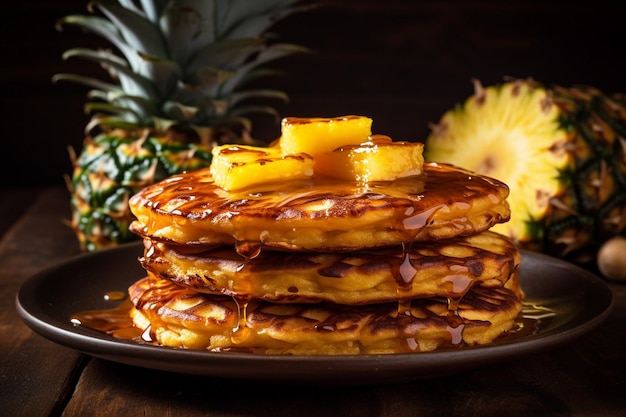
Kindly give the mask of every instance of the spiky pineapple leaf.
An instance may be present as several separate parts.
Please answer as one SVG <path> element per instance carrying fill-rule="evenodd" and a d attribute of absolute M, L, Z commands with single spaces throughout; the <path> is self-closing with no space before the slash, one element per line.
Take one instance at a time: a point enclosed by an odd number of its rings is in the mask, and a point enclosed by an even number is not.
<path fill-rule="evenodd" d="M 177 89 L 169 96 L 169 101 L 183 102 L 187 104 L 195 105 L 205 101 L 208 99 L 215 98 L 219 95 L 220 87 L 226 80 L 234 75 L 233 71 L 222 70 L 215 68 L 205 67 L 197 71 L 196 76 L 189 82 L 181 82 L 177 85 Z"/>
<path fill-rule="evenodd" d="M 192 76 L 199 70 L 205 67 L 227 69 L 234 69 L 240 67 L 248 58 L 252 54 L 261 51 L 265 46 L 265 42 L 262 38 L 256 37 L 257 38 L 234 39 L 228 39 L 210 44 L 201 49 L 191 58 L 186 67 L 186 75 Z"/>
<path fill-rule="evenodd" d="M 100 64 L 110 72 L 119 82 L 121 87 L 127 94 L 147 96 L 148 97 L 160 97 L 162 92 L 156 90 L 156 86 L 161 84 L 152 83 L 150 79 L 135 72 L 129 67 L 125 61 L 118 57 L 104 51 L 99 51 L 83 48 L 78 48 L 67 51 L 63 56 L 68 58 L 77 57 L 90 61 L 96 62 Z M 143 73 L 149 72 L 152 78 L 159 78 L 159 81 L 163 83 L 164 88 L 172 88 L 171 85 L 176 83 L 178 66 L 174 63 L 159 61 L 155 62 L 145 61 L 146 64 Z M 116 89 L 120 89 L 116 85 Z"/>
<path fill-rule="evenodd" d="M 127 66 L 127 63 L 128 62 L 116 55 L 104 50 L 95 50 L 87 48 L 73 48 L 68 50 L 63 53 L 62 58 L 65 60 L 76 57 L 97 62 L 107 62 L 112 65 L 114 63 L 119 66 Z"/>
<path fill-rule="evenodd" d="M 230 93 L 236 90 L 241 85 L 245 84 L 248 80 L 248 75 L 251 71 L 260 66 L 274 60 L 297 53 L 307 52 L 309 49 L 298 45 L 280 43 L 282 44 L 273 44 L 264 49 L 252 60 L 239 68 L 234 76 L 225 81 L 220 90 L 222 94 Z"/>
<path fill-rule="evenodd" d="M 131 0 L 120 0 L 120 4 L 125 7 L 132 9 L 139 13 L 143 12 L 147 19 L 153 22 L 157 22 L 162 15 L 164 10 L 171 4 L 171 0 L 137 0 L 139 1 Z M 141 4 L 141 7 L 135 7 L 136 4 Z"/>
<path fill-rule="evenodd" d="M 241 92 L 237 92 L 230 95 L 229 102 L 231 107 L 239 107 L 235 105 L 246 100 L 258 98 L 262 98 L 277 99 L 287 103 L 288 99 L 288 95 L 281 91 L 269 89 L 259 89 L 255 90 L 246 90 Z"/>
<path fill-rule="evenodd" d="M 105 102 L 89 102 L 85 104 L 85 109 L 88 113 L 96 111 L 105 112 L 114 115 L 124 115 L 129 112 L 132 114 L 134 111 L 126 107 L 117 106 L 111 103 Z M 140 115 L 135 113 L 136 115 L 136 119 L 140 119 L 141 117 Z"/>
<path fill-rule="evenodd" d="M 200 110 L 200 107 L 190 106 L 177 102 L 168 101 L 164 105 L 164 113 L 168 116 L 173 120 L 179 120 L 192 122 Z M 217 107 L 212 103 L 215 101 L 211 100 L 212 101 L 207 100 L 207 105 L 203 108 L 210 107 L 212 108 Z"/>
<path fill-rule="evenodd" d="M 169 8 L 167 13 L 163 14 L 159 22 L 160 29 L 164 33 L 170 55 L 172 59 L 178 62 L 187 62 L 197 51 L 195 47 L 194 39 L 199 36 L 203 25 L 203 17 L 197 8 L 192 7 L 188 7 L 184 4 L 174 4 Z"/>
<path fill-rule="evenodd" d="M 182 75 L 182 71 L 178 63 L 172 60 L 141 55 L 146 66 L 145 73 L 147 74 L 147 78 L 155 87 L 158 92 L 159 99 L 163 99 L 171 95 L 176 89 Z"/>
<path fill-rule="evenodd" d="M 128 113 L 119 116 L 101 113 L 97 113 L 92 115 L 91 119 L 90 119 L 85 128 L 85 131 L 88 132 L 100 126 L 106 126 L 113 129 L 123 129 L 132 130 L 137 128 L 137 120 L 131 119 Z"/>
<path fill-rule="evenodd" d="M 168 56 L 168 51 L 165 50 L 162 40 L 162 35 L 156 25 L 142 14 L 136 13 L 112 1 L 94 1 L 93 3 L 114 25 L 117 29 L 118 36 L 122 36 L 126 43 L 135 50 L 147 55 L 160 56 Z"/>
<path fill-rule="evenodd" d="M 257 79 L 263 78 L 276 77 L 284 76 L 285 72 L 284 71 L 276 69 L 264 67 L 258 67 L 247 73 L 245 78 L 241 83 L 249 83 Z"/>
<path fill-rule="evenodd" d="M 266 0 L 260 1 L 238 0 L 215 0 L 210 3 L 211 10 L 206 13 L 213 18 L 203 20 L 202 29 L 194 40 L 191 46 L 195 51 L 207 44 L 213 43 L 221 39 L 236 38 L 253 38 L 264 32 L 278 21 L 294 13 L 304 11 L 316 5 L 295 5 L 302 0 Z"/>
<path fill-rule="evenodd" d="M 140 68 L 139 57 L 136 52 L 136 50 L 129 45 L 125 43 L 125 41 L 120 35 L 118 30 L 114 24 L 104 18 L 97 16 L 74 15 L 70 15 L 60 19 L 57 23 L 57 27 L 61 28 L 68 25 L 72 26 L 76 26 L 101 37 L 108 41 L 120 51 L 128 61 L 132 68 Z"/>
<path fill-rule="evenodd" d="M 135 13 L 143 15 L 151 21 L 149 14 L 143 11 L 143 7 L 151 5 L 152 3 L 151 10 L 156 11 L 155 2 L 150 0 L 146 1 L 145 0 L 138 2 L 133 1 L 135 0 L 118 0 L 119 4 L 124 7 Z M 137 7 L 141 3 L 142 7 Z"/>
<path fill-rule="evenodd" d="M 247 38 L 256 36 L 258 33 L 265 32 L 278 21 L 304 8 L 303 6 L 297 7 L 287 7 L 296 4 L 300 0 L 269 0 L 252 2 L 245 0 L 222 0 L 217 2 L 221 5 L 225 12 L 220 18 L 219 22 L 220 24 L 218 33 L 223 37 L 234 38 Z"/>
<path fill-rule="evenodd" d="M 106 102 L 111 104 L 120 108 L 128 108 L 127 105 L 129 102 L 133 102 L 132 111 L 142 115 L 142 121 L 154 114 L 158 114 L 160 110 L 155 102 L 144 97 L 136 96 L 131 96 L 118 91 L 110 91 L 92 90 L 88 92 L 87 97 L 91 100 L 96 100 L 99 102 Z M 92 106 L 91 101 L 86 106 Z"/>
<path fill-rule="evenodd" d="M 119 85 L 105 82 L 95 78 L 91 77 L 72 74 L 60 73 L 62 74 L 55 74 L 52 78 L 53 82 L 65 81 L 69 81 L 80 84 L 95 88 L 102 91 L 106 91 L 123 93 L 122 89 Z"/>

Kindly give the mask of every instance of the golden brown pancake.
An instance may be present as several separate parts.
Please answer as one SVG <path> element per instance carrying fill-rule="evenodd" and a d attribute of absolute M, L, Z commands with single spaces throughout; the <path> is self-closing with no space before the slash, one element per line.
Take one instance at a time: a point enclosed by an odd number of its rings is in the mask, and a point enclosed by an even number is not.
<path fill-rule="evenodd" d="M 145 240 L 145 253 L 141 261 L 143 267 L 155 275 L 204 293 L 223 294 L 246 299 L 260 299 L 277 303 L 310 303 L 323 301 L 351 305 L 387 302 L 402 299 L 440 296 L 459 299 L 470 287 L 480 284 L 484 287 L 498 288 L 503 286 L 519 266 L 520 256 L 515 244 L 509 239 L 497 233 L 487 231 L 478 234 L 430 242 L 414 242 L 406 252 L 398 246 L 351 252 L 322 253 L 318 252 L 288 252 L 264 250 L 255 258 L 248 260 L 240 255 L 231 246 L 212 249 L 173 245 Z"/>
<path fill-rule="evenodd" d="M 246 306 L 237 304 L 232 297 L 204 294 L 151 275 L 133 284 L 128 291 L 134 306 L 131 313 L 135 326 L 144 331 L 144 335 L 158 344 L 171 347 L 215 351 L 236 351 L 269 354 L 339 355 L 346 354 L 380 354 L 429 351 L 436 349 L 491 343 L 502 334 L 512 329 L 522 305 L 517 273 L 513 275 L 507 288 L 486 288 L 479 285 L 472 287 L 453 310 L 445 297 L 438 297 L 412 300 L 410 306 L 399 310 L 400 303 L 375 304 L 360 306 L 347 306 L 330 303 L 302 304 L 281 304 L 253 301 Z"/>
<path fill-rule="evenodd" d="M 168 347 L 272 354 L 336 355 L 417 352 L 489 343 L 515 327 L 515 321 L 522 307 L 523 292 L 518 283 L 520 255 L 512 240 L 488 230 L 494 225 L 509 220 L 508 187 L 502 182 L 449 165 L 426 162 L 423 174 L 385 182 L 358 183 L 321 177 L 269 183 L 243 190 L 228 192 L 216 185 L 208 169 L 179 174 L 139 191 L 129 202 L 136 219 L 130 230 L 144 238 L 145 250 L 141 262 L 149 275 L 129 287 L 133 324 L 142 331 L 145 338 Z"/>
<path fill-rule="evenodd" d="M 312 251 L 347 251 L 398 245 L 414 241 L 429 241 L 475 234 L 486 230 L 495 224 L 509 220 L 510 212 L 506 199 L 509 191 L 507 186 L 499 181 L 448 165 L 426 163 L 423 175 L 402 178 L 391 182 L 370 183 L 366 185 L 317 177 L 310 179 L 267 184 L 263 187 L 228 193 L 216 185 L 207 169 L 176 175 L 142 190 L 131 198 L 130 207 L 137 220 L 130 226 L 133 232 L 143 237 L 176 244 L 213 246 L 234 245 L 239 253 L 253 258 L 261 246 L 291 250 Z"/>

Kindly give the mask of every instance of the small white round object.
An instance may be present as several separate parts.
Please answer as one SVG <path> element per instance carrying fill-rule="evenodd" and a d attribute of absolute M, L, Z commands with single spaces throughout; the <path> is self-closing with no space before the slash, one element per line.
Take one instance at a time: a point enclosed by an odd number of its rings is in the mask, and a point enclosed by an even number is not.
<path fill-rule="evenodd" d="M 597 264 L 601 273 L 608 279 L 619 281 L 626 281 L 626 238 L 618 236 L 608 240 L 603 244 L 598 252 L 597 259 Z"/>

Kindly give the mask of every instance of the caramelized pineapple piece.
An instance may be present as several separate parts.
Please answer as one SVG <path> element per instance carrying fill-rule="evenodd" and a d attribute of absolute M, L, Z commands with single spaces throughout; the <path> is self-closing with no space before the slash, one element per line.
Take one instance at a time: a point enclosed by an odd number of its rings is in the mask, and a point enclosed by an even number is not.
<path fill-rule="evenodd" d="M 291 154 L 306 153 L 313 156 L 324 153 L 330 152 L 344 145 L 357 145 L 368 141 L 371 134 L 372 119 L 364 116 L 345 116 L 332 118 L 309 118 L 287 117 L 282 120 L 282 135 L 279 145 L 285 154 Z"/>
<path fill-rule="evenodd" d="M 275 147 L 259 147 L 244 145 L 231 145 L 218 146 L 213 149 L 213 158 L 210 170 L 216 185 L 228 191 L 241 189 L 258 184 L 281 180 L 287 180 L 311 177 L 313 173 L 314 160 L 311 156 L 304 154 L 283 155 L 282 149 Z"/>
<path fill-rule="evenodd" d="M 344 180 L 361 182 L 384 181 L 390 181 L 403 177 L 421 174 L 423 170 L 423 144 L 399 141 L 395 142 L 389 137 L 384 135 L 372 135 L 370 141 L 357 145 L 344 146 L 327 153 L 315 156 L 315 173 L 325 175 Z"/>

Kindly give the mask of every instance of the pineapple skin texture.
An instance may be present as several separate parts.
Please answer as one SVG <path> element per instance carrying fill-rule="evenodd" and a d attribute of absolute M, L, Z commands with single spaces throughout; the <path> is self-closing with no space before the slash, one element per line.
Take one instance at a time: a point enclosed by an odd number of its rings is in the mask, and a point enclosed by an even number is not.
<path fill-rule="evenodd" d="M 130 197 L 144 187 L 181 172 L 210 166 L 212 157 L 210 149 L 202 145 L 177 140 L 167 137 L 144 135 L 133 135 L 126 131 L 115 131 L 95 138 L 87 137 L 78 158 L 71 152 L 74 169 L 71 178 L 65 178 L 71 198 L 72 216 L 68 225 L 74 230 L 82 250 L 94 252 L 139 239 L 129 231 L 130 223 L 135 219 L 129 209 L 128 202 Z"/>
<path fill-rule="evenodd" d="M 511 221 L 495 226 L 494 230 L 512 237 L 522 248 L 542 252 L 578 263 L 587 263 L 593 260 L 603 242 L 626 231 L 626 101 L 623 95 L 609 95 L 590 87 L 546 87 L 532 80 L 512 80 L 499 85 L 484 87 L 476 82 L 474 95 L 444 114 L 425 142 L 425 156 L 427 160 L 451 163 L 501 180 L 510 187 Z"/>

